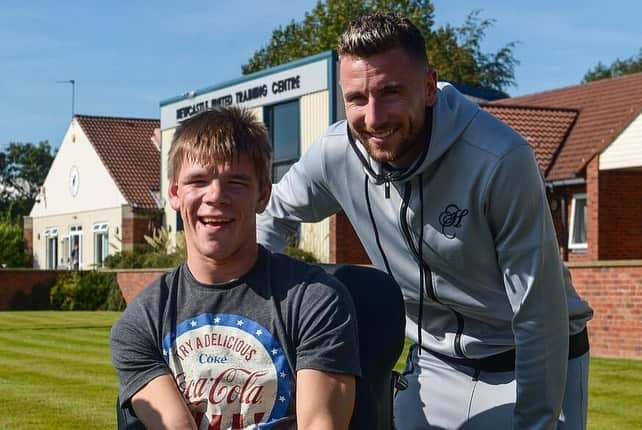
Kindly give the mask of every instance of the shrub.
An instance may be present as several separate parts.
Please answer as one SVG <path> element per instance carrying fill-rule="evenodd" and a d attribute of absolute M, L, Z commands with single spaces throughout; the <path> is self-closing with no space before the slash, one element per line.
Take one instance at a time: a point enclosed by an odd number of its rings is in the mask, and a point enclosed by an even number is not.
<path fill-rule="evenodd" d="M 169 247 L 167 235 L 163 229 L 155 231 L 153 237 L 144 236 L 148 244 L 136 245 L 132 251 L 123 251 L 106 257 L 104 264 L 105 267 L 115 269 L 146 268 L 170 268 L 178 265 L 185 261 L 186 257 L 186 249 L 183 234 L 177 234 L 176 239 L 177 244 L 175 248 L 172 252 L 168 252 Z"/>
<path fill-rule="evenodd" d="M 102 310 L 113 311 L 123 311 L 126 307 L 126 303 L 117 282 L 111 284 L 108 294 L 107 299 L 102 307 L 101 306 Z"/>
<path fill-rule="evenodd" d="M 170 254 L 162 252 L 156 251 L 146 246 L 142 245 L 137 247 L 132 251 L 123 251 L 109 256 L 105 258 L 104 265 L 106 268 L 119 269 L 144 268 L 168 268 L 176 266 L 184 261 L 184 257 L 175 252 Z"/>
<path fill-rule="evenodd" d="M 318 258 L 314 254 L 310 252 L 297 247 L 289 246 L 284 249 L 284 253 L 294 258 L 310 263 L 318 263 Z"/>
<path fill-rule="evenodd" d="M 105 308 L 111 290 L 118 287 L 114 273 L 109 273 L 93 271 L 87 271 L 85 272 L 70 272 L 61 274 L 52 288 L 50 292 L 50 303 L 54 309 L 65 310 L 95 310 Z"/>
<path fill-rule="evenodd" d="M 0 220 L 0 245 L 0 267 L 25 267 L 29 262 L 29 257 L 24 253 L 23 230 L 20 225 L 4 220 Z"/>
<path fill-rule="evenodd" d="M 173 252 L 168 252 L 168 244 L 166 236 L 160 233 L 156 233 L 153 237 L 145 237 L 148 243 L 143 245 L 136 245 L 133 251 L 124 251 L 107 256 L 104 261 L 104 267 L 112 269 L 153 268 L 172 268 L 186 261 L 186 246 L 183 234 L 177 234 L 176 240 L 177 244 Z M 283 252 L 292 257 L 310 263 L 316 263 L 320 260 L 312 253 L 304 250 L 293 245 L 285 248 Z"/>

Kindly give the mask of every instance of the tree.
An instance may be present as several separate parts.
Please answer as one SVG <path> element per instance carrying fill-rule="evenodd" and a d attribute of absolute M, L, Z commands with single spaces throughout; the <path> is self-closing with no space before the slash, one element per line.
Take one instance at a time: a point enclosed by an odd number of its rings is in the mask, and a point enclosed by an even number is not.
<path fill-rule="evenodd" d="M 485 87 L 501 91 L 515 84 L 514 68 L 518 63 L 514 56 L 513 50 L 516 42 L 510 42 L 495 53 L 486 53 L 481 50 L 481 43 L 487 31 L 495 21 L 488 19 L 482 19 L 480 11 L 476 10 L 470 13 L 461 28 L 448 25 L 434 30 L 434 7 L 430 0 L 320 0 L 312 10 L 306 13 L 301 22 L 292 21 L 284 27 L 280 26 L 275 29 L 268 44 L 254 53 L 242 69 L 244 75 L 335 48 L 339 36 L 351 21 L 364 14 L 376 11 L 388 11 L 397 12 L 406 16 L 418 27 L 426 40 L 427 52 L 430 64 L 438 72 L 441 79 L 462 84 Z"/>
<path fill-rule="evenodd" d="M 6 219 L 0 219 L 0 242 L 3 246 L 0 246 L 0 267 L 25 267 L 29 262 L 29 257 L 24 253 L 23 231 L 21 226 Z"/>
<path fill-rule="evenodd" d="M 637 55 L 623 60 L 616 59 L 609 67 L 600 62 L 586 73 L 583 78 L 582 83 L 608 78 L 616 77 L 633 73 L 642 72 L 642 47 L 641 47 Z"/>
<path fill-rule="evenodd" d="M 36 145 L 29 143 L 21 143 L 11 142 L 5 150 L 0 153 L 0 212 L 7 213 L 10 219 L 28 214 L 32 207 L 49 170 L 54 157 L 48 141 L 41 141 Z"/>

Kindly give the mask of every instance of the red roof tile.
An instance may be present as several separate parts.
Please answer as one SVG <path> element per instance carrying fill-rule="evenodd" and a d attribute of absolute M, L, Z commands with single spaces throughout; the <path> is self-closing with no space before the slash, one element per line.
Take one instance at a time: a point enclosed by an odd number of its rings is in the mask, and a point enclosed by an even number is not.
<path fill-rule="evenodd" d="M 160 188 L 160 152 L 152 140 L 154 130 L 160 126 L 159 120 L 151 119 L 125 118 L 78 115 L 74 115 L 78 122 L 120 190 L 127 201 L 134 207 L 150 209 L 158 209 L 159 207 L 153 193 L 158 193 Z"/>
<path fill-rule="evenodd" d="M 636 73 L 615 78 L 599 80 L 575 86 L 491 102 L 492 105 L 512 105 L 555 108 L 577 109 L 579 113 L 577 120 L 553 165 L 546 179 L 553 180 L 569 179 L 578 176 L 590 160 L 612 142 L 626 126 L 642 112 L 642 73 Z"/>
<path fill-rule="evenodd" d="M 558 152 L 575 121 L 578 115 L 577 110 L 565 109 L 554 109 L 520 106 L 503 106 L 487 104 L 481 104 L 482 109 L 492 114 L 509 125 L 524 137 L 534 149 L 537 161 L 543 172 L 548 173 Z"/>

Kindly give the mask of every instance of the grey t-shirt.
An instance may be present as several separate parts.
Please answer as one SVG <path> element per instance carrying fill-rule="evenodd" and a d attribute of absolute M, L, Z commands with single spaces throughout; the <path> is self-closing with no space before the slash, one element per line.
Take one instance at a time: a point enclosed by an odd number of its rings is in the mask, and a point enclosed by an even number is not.
<path fill-rule="evenodd" d="M 134 394 L 154 378 L 164 374 L 173 376 L 200 428 L 253 428 L 260 423 L 271 423 L 276 428 L 296 428 L 295 413 L 296 370 L 305 369 L 360 375 L 355 311 L 350 296 L 345 287 L 321 269 L 259 247 L 259 256 L 253 268 L 239 280 L 221 285 L 206 285 L 196 281 L 185 264 L 163 275 L 144 290 L 132 301 L 112 329 L 110 343 L 113 363 L 118 373 L 121 407 L 126 407 Z"/>

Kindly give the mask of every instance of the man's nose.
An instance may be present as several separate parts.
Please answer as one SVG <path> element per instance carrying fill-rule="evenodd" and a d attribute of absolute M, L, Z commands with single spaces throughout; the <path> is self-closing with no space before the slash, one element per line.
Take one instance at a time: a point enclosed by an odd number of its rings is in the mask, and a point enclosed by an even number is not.
<path fill-rule="evenodd" d="M 230 202 L 226 195 L 225 188 L 221 181 L 217 180 L 212 180 L 206 188 L 203 200 L 208 203 L 213 204 L 224 204 Z"/>
<path fill-rule="evenodd" d="M 384 108 L 381 102 L 374 97 L 370 95 L 368 103 L 365 107 L 365 117 L 364 119 L 367 130 L 377 130 L 385 121 L 385 113 Z"/>

